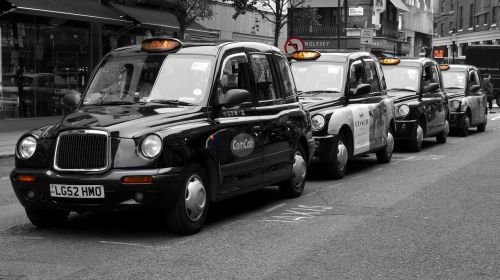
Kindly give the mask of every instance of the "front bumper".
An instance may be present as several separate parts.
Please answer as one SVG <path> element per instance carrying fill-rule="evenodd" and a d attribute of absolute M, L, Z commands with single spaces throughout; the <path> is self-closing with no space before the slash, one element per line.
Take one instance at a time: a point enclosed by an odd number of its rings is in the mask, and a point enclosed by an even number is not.
<path fill-rule="evenodd" d="M 334 160 L 334 156 L 336 152 L 336 149 L 334 144 L 337 140 L 336 136 L 332 135 L 327 135 L 325 136 L 315 136 L 314 138 L 318 144 L 318 146 L 314 155 L 312 159 L 312 162 L 322 163 L 326 163 L 330 162 Z"/>
<path fill-rule="evenodd" d="M 418 125 L 417 120 L 396 120 L 396 131 L 395 140 L 397 141 L 414 139 L 416 137 L 417 129 Z"/>
<path fill-rule="evenodd" d="M 462 126 L 462 123 L 465 117 L 465 112 L 450 112 L 449 115 L 449 124 L 450 128 L 457 128 Z"/>
<path fill-rule="evenodd" d="M 11 182 L 17 197 L 24 207 L 57 209 L 62 210 L 83 212 L 88 211 L 102 211 L 135 206 L 152 206 L 169 207 L 173 205 L 181 185 L 180 178 L 183 167 L 174 167 L 173 168 L 134 170 L 115 169 L 101 174 L 63 173 L 57 173 L 49 169 L 14 169 L 11 174 Z M 50 192 L 50 184 L 85 185 L 103 185 L 105 192 L 105 198 L 67 198 L 51 197 Z M 135 175 L 153 176 L 152 183 L 144 184 L 125 184 L 120 181 L 123 176 L 133 176 Z M 20 182 L 15 179 L 17 175 L 31 175 L 35 176 L 35 182 Z M 144 198 L 140 203 L 134 200 L 134 195 L 139 192 L 142 193 Z M 29 191 L 34 191 L 34 197 L 30 199 L 27 195 Z"/>

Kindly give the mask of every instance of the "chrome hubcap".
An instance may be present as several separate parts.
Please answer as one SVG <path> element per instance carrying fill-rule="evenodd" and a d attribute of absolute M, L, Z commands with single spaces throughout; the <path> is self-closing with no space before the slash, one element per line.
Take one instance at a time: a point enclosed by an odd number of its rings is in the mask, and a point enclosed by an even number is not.
<path fill-rule="evenodd" d="M 293 171 L 292 175 L 293 177 L 294 183 L 296 186 L 300 186 L 303 182 L 305 180 L 307 167 L 306 162 L 300 152 L 297 151 L 294 156 Z"/>
<path fill-rule="evenodd" d="M 194 222 L 198 221 L 201 217 L 206 206 L 206 192 L 203 183 L 201 179 L 198 174 L 194 174 L 188 179 L 185 194 L 185 204 L 186 212 L 190 220 Z"/>
<path fill-rule="evenodd" d="M 446 119 L 445 124 L 445 135 L 446 137 L 449 133 L 449 123 Z"/>
<path fill-rule="evenodd" d="M 417 136 L 416 134 L 417 140 L 417 144 L 419 145 L 421 144 L 423 140 L 423 135 L 424 137 L 423 133 L 424 133 L 422 128 L 419 124 L 419 126 L 417 126 Z"/>
<path fill-rule="evenodd" d="M 394 138 L 391 132 L 388 132 L 387 140 L 387 144 L 386 151 L 387 155 L 388 155 L 392 154 L 394 147 Z"/>
<path fill-rule="evenodd" d="M 341 171 L 343 171 L 347 163 L 348 159 L 348 152 L 347 148 L 344 144 L 342 140 L 339 140 L 338 144 L 337 153 L 337 161 L 338 169 Z"/>

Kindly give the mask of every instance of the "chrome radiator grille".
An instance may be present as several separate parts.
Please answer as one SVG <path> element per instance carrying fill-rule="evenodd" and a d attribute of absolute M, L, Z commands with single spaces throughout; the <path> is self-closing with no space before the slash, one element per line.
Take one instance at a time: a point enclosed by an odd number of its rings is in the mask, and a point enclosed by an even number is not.
<path fill-rule="evenodd" d="M 56 150 L 54 162 L 54 167 L 56 170 L 67 171 L 102 171 L 108 168 L 109 162 L 109 138 L 107 133 L 103 131 L 93 130 L 76 130 L 63 132 L 59 135 L 56 146 Z"/>

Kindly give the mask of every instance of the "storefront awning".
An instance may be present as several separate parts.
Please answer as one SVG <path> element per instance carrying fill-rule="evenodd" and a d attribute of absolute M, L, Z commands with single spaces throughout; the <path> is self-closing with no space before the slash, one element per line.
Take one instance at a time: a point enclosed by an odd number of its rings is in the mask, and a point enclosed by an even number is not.
<path fill-rule="evenodd" d="M 128 17 L 133 19 L 140 23 L 141 26 L 146 26 L 160 28 L 169 28 L 178 29 L 179 25 L 175 16 L 171 13 L 167 11 L 143 7 L 135 6 L 128 6 L 112 3 L 114 4 L 110 4 L 117 9 L 121 13 L 123 17 Z M 208 29 L 197 23 L 193 23 L 186 31 L 191 31 L 205 33 L 211 33 Z"/>
<path fill-rule="evenodd" d="M 77 19 L 89 21 L 95 21 L 104 23 L 129 24 L 130 22 L 120 17 L 120 15 L 116 10 L 109 6 L 100 3 L 96 0 L 79 0 L 75 1 L 47 0 L 0 0 L 0 2 L 14 4 L 15 12 L 34 15 L 58 17 L 70 19 Z"/>
<path fill-rule="evenodd" d="M 410 11 L 408 7 L 401 1 L 403 0 L 390 0 L 390 1 L 397 9 L 402 10 L 406 12 L 409 12 Z"/>

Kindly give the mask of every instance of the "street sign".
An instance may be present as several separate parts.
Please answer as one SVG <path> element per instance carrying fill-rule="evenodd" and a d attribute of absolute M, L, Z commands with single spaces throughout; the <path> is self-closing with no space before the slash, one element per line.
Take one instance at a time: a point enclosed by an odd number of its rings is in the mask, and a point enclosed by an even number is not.
<path fill-rule="evenodd" d="M 373 30 L 369 29 L 361 29 L 360 32 L 360 44 L 363 45 L 373 45 Z"/>
<path fill-rule="evenodd" d="M 284 49 L 287 54 L 290 54 L 296 51 L 303 50 L 304 48 L 304 43 L 302 39 L 298 37 L 292 36 L 287 39 L 284 46 Z"/>
<path fill-rule="evenodd" d="M 363 7 L 350 7 L 348 13 L 349 16 L 363 16 L 364 12 Z"/>

